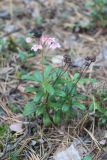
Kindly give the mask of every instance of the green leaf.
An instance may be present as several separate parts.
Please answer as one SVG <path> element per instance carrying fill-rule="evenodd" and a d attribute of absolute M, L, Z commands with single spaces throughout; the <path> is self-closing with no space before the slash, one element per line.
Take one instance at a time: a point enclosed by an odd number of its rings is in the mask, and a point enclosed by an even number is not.
<path fill-rule="evenodd" d="M 88 8 L 92 7 L 93 5 L 93 3 L 92 2 L 88 2 L 88 0 L 85 4 L 85 7 Z"/>
<path fill-rule="evenodd" d="M 68 112 L 70 108 L 70 106 L 66 104 L 64 104 L 62 108 L 62 112 Z"/>
<path fill-rule="evenodd" d="M 40 101 L 43 95 L 43 93 L 37 93 L 35 96 L 34 94 L 33 101 L 37 103 L 38 102 Z"/>
<path fill-rule="evenodd" d="M 25 105 L 23 113 L 25 116 L 30 115 L 35 112 L 34 102 L 33 104 L 33 102 L 29 102 Z"/>
<path fill-rule="evenodd" d="M 78 102 L 74 102 L 73 101 L 72 106 L 74 106 L 80 109 L 81 110 L 85 110 L 86 109 L 85 105 L 82 104 Z"/>
<path fill-rule="evenodd" d="M 64 91 L 60 90 L 54 90 L 56 91 L 55 94 L 56 96 L 65 97 L 66 95 L 66 93 Z"/>
<path fill-rule="evenodd" d="M 61 103 L 55 102 L 50 102 L 49 105 L 51 108 L 52 109 L 54 109 L 56 111 L 61 110 L 62 106 Z"/>
<path fill-rule="evenodd" d="M 34 87 L 26 87 L 25 90 L 26 93 L 32 93 L 36 91 L 36 88 Z"/>
<path fill-rule="evenodd" d="M 102 107 L 101 107 L 99 103 L 94 100 L 96 99 L 93 99 L 93 100 L 89 107 L 89 111 L 91 112 L 95 110 L 100 112 L 101 113 L 105 114 L 106 116 L 106 109 Z"/>
<path fill-rule="evenodd" d="M 35 81 L 40 82 L 44 81 L 43 80 L 42 73 L 40 71 L 36 71 L 35 73 L 34 71 L 34 75 Z"/>
<path fill-rule="evenodd" d="M 64 88 L 63 90 L 67 93 L 70 93 L 71 89 L 72 90 L 74 83 L 73 85 L 72 81 L 65 83 Z"/>
<path fill-rule="evenodd" d="M 81 160 L 92 160 L 92 157 L 90 156 L 86 156 Z"/>
<path fill-rule="evenodd" d="M 50 75 L 50 79 L 51 79 L 55 80 L 57 77 L 62 71 L 61 69 L 57 68 L 53 71 L 52 72 Z"/>
<path fill-rule="evenodd" d="M 19 150 L 16 150 L 10 153 L 10 160 L 18 160 L 19 155 L 20 155 L 18 151 Z"/>
<path fill-rule="evenodd" d="M 89 111 L 92 112 L 94 111 L 94 104 L 92 102 L 89 107 Z"/>
<path fill-rule="evenodd" d="M 27 58 L 26 52 L 21 51 L 20 53 L 19 51 L 19 57 L 21 61 L 22 61 L 26 60 L 26 56 Z"/>
<path fill-rule="evenodd" d="M 44 112 L 44 106 L 38 106 L 40 107 L 36 108 L 36 115 L 39 116 L 43 114 Z"/>
<path fill-rule="evenodd" d="M 83 100 L 86 100 L 87 96 L 85 95 L 79 95 L 79 93 L 76 97 L 76 99 L 81 100 L 79 99 Z"/>
<path fill-rule="evenodd" d="M 48 78 L 49 75 L 52 69 L 52 66 L 49 65 L 45 67 L 44 73 L 44 77 L 45 79 Z"/>
<path fill-rule="evenodd" d="M 44 91 L 46 92 L 47 91 L 50 95 L 54 95 L 55 91 L 51 84 L 47 83 L 43 84 Z"/>
<path fill-rule="evenodd" d="M 107 117 L 107 111 L 106 109 L 104 113 L 103 111 L 105 117 L 106 115 Z"/>
<path fill-rule="evenodd" d="M 45 126 L 49 126 L 51 123 L 51 121 L 49 117 L 48 113 L 45 112 L 43 116 L 43 122 Z"/>
<path fill-rule="evenodd" d="M 78 80 L 78 79 L 80 75 L 79 73 L 75 73 L 73 79 L 74 81 Z"/>
<path fill-rule="evenodd" d="M 92 78 L 94 79 L 90 78 L 81 78 L 79 81 L 80 84 L 89 83 L 89 82 L 92 83 L 96 83 L 97 82 L 96 79 Z"/>
<path fill-rule="evenodd" d="M 104 5 L 107 4 L 107 0 L 103 0 Z"/>
<path fill-rule="evenodd" d="M 54 113 L 53 120 L 55 124 L 59 124 L 59 123 L 61 119 L 60 111 L 59 113 L 58 111 Z"/>
<path fill-rule="evenodd" d="M 23 80 L 28 80 L 35 81 L 35 79 L 34 75 L 26 74 L 28 75 L 24 75 L 20 78 Z"/>

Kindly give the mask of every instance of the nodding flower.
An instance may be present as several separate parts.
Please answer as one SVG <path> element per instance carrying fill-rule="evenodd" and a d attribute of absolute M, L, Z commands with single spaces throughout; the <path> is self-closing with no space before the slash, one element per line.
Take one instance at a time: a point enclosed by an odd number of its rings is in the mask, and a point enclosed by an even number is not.
<path fill-rule="evenodd" d="M 88 56 L 84 59 L 87 61 L 95 62 L 96 61 L 96 57 L 95 56 L 91 57 Z"/>
<path fill-rule="evenodd" d="M 42 45 L 36 45 L 36 44 L 32 46 L 31 50 L 35 51 L 35 53 L 38 49 L 42 50 L 43 49 Z"/>
<path fill-rule="evenodd" d="M 41 45 L 50 49 L 54 49 L 62 47 L 60 45 L 55 38 L 51 37 L 50 37 L 47 35 L 42 35 L 42 37 L 40 39 L 40 43 Z"/>
<path fill-rule="evenodd" d="M 55 38 L 51 37 L 50 37 L 47 35 L 42 35 L 40 39 L 39 40 L 38 44 L 34 44 L 31 49 L 31 50 L 36 51 L 39 49 L 40 49 L 40 50 L 44 48 L 53 49 L 54 49 L 62 47 L 60 45 Z M 27 39 L 26 37 L 26 42 L 28 43 L 32 43 L 32 38 L 28 37 Z"/>

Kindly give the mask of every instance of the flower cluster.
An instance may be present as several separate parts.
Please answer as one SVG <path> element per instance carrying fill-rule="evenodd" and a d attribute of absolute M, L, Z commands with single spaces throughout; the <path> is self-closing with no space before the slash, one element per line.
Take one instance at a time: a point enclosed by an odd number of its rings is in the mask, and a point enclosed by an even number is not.
<path fill-rule="evenodd" d="M 96 57 L 95 56 L 91 57 L 88 56 L 84 59 L 87 61 L 95 62 L 96 61 Z"/>
<path fill-rule="evenodd" d="M 50 37 L 47 35 L 42 35 L 40 39 L 39 40 L 38 44 L 34 44 L 31 49 L 32 50 L 36 52 L 38 49 L 42 50 L 43 48 L 54 49 L 62 47 L 60 45 L 55 38 Z M 33 40 L 31 39 L 33 38 L 27 37 L 26 40 L 27 43 L 32 43 Z"/>
<path fill-rule="evenodd" d="M 69 68 L 74 67 L 72 63 L 70 55 L 65 54 L 64 56 L 64 60 L 65 66 L 66 64 Z"/>
<path fill-rule="evenodd" d="M 90 66 L 90 64 L 96 61 L 96 57 L 95 56 L 91 57 L 87 56 L 85 59 L 86 61 L 85 65 L 88 66 Z"/>

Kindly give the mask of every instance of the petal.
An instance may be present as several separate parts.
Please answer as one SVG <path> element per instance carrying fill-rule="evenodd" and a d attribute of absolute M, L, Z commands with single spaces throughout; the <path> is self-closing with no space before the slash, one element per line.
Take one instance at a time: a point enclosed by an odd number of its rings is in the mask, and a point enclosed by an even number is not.
<path fill-rule="evenodd" d="M 26 41 L 27 43 L 31 43 L 32 42 L 32 38 L 28 37 L 27 36 Z"/>
<path fill-rule="evenodd" d="M 38 45 L 38 49 L 41 49 L 39 50 L 43 49 L 42 45 Z"/>
<path fill-rule="evenodd" d="M 36 52 L 38 50 L 37 45 L 33 45 L 31 49 L 32 50 Z"/>
<path fill-rule="evenodd" d="M 54 43 L 50 45 L 49 48 L 53 49 L 60 48 L 61 47 L 59 43 Z"/>
<path fill-rule="evenodd" d="M 40 39 L 40 43 L 43 45 L 44 45 L 49 37 L 47 35 L 43 35 Z"/>
<path fill-rule="evenodd" d="M 36 52 L 38 49 L 42 49 L 43 48 L 42 45 L 33 45 L 31 49 L 32 50 Z"/>

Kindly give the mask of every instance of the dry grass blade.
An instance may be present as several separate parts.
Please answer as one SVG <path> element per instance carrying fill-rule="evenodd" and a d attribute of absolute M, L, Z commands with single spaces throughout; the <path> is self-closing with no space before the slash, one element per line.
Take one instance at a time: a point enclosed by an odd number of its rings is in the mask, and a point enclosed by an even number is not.
<path fill-rule="evenodd" d="M 28 156 L 28 160 L 40 160 L 40 158 L 32 152 L 29 152 L 30 156 Z"/>
<path fill-rule="evenodd" d="M 34 140 L 34 136 L 32 137 L 30 137 L 26 139 L 21 142 L 21 146 L 19 150 L 19 152 L 22 152 L 23 148 L 24 149 L 28 142 L 30 142 L 33 138 Z"/>
<path fill-rule="evenodd" d="M 8 74 L 12 72 L 13 70 L 13 68 L 11 67 L 3 67 L 5 68 L 0 68 L 0 76 L 2 76 L 4 74 Z"/>
<path fill-rule="evenodd" d="M 51 160 L 55 154 L 60 151 L 65 150 L 74 143 L 78 142 L 78 150 L 83 148 L 85 156 L 89 154 L 93 156 L 93 160 L 100 160 L 100 155 L 103 150 L 101 147 L 107 147 L 99 143 L 102 138 L 101 132 L 105 130 L 106 122 L 103 126 L 97 125 L 95 114 L 97 116 L 95 100 L 101 101 L 101 107 L 106 108 L 106 94 L 103 103 L 102 94 L 101 98 L 96 95 L 95 91 L 106 91 L 107 67 L 107 31 L 105 27 L 104 31 L 101 27 L 95 27 L 90 25 L 90 16 L 85 16 L 90 14 L 90 9 L 86 8 L 84 0 L 46 0 L 21 0 L 23 1 L 15 0 L 0 0 L 0 31 L 1 35 L 0 38 L 0 78 L 0 110 L 1 108 L 0 117 L 0 123 L 3 128 L 10 126 L 9 133 L 10 131 L 9 138 L 6 130 L 2 139 L 0 135 L 0 149 L 2 153 L 0 153 L 0 160 L 1 158 L 1 154 L 3 154 L 3 159 L 8 160 L 10 159 L 10 153 L 18 150 L 20 159 L 33 160 Z M 80 63 L 82 63 L 82 59 L 87 56 L 96 56 L 96 62 L 91 65 L 90 68 L 84 71 L 84 78 L 89 79 L 89 81 L 81 83 L 77 83 L 77 91 L 81 98 L 77 97 L 75 98 L 81 103 L 86 104 L 86 109 L 84 112 L 74 107 L 73 108 L 78 115 L 69 122 L 71 123 L 64 123 L 64 120 L 56 127 L 45 128 L 42 124 L 42 120 L 35 117 L 35 113 L 29 118 L 23 117 L 22 112 L 25 104 L 33 98 L 34 94 L 25 92 L 26 86 L 34 87 L 34 89 L 39 91 L 39 82 L 23 80 L 22 79 L 23 74 L 33 74 L 37 70 L 42 70 L 41 58 L 41 54 L 34 54 L 30 49 L 30 45 L 25 44 L 25 40 L 29 33 L 33 28 L 31 27 L 37 28 L 37 32 L 42 28 L 43 35 L 48 34 L 54 36 L 59 39 L 61 47 L 58 51 L 49 51 L 45 53 L 46 59 L 47 60 L 46 65 L 52 65 L 54 71 L 59 66 L 51 62 L 51 59 L 57 55 L 63 55 L 67 54 L 71 55 L 72 63 L 78 63 L 78 67 L 72 67 L 69 73 L 72 80 L 76 72 L 80 72 L 82 67 Z M 16 128 L 16 123 L 21 123 L 23 129 L 20 133 L 12 131 L 12 125 Z M 95 108 L 92 112 L 87 108 L 91 108 L 91 102 Z M 91 82 L 94 78 L 99 81 L 95 83 Z M 86 95 L 86 99 L 82 99 L 82 95 Z M 101 114 L 101 119 L 103 119 L 105 115 Z M 99 113 L 98 124 L 100 121 L 100 115 Z M 39 39 L 35 36 L 35 41 Z M 18 115 L 21 113 L 22 118 Z M 1 128 L 0 134 L 3 132 Z M 70 153 L 70 160 L 72 157 Z M 92 95 L 93 97 L 93 104 L 92 101 Z M 93 1 L 95 0 L 88 0 Z"/>
<path fill-rule="evenodd" d="M 7 107 L 5 102 L 3 102 L 0 98 L 0 105 L 2 108 L 6 113 L 9 117 L 12 116 L 13 116 L 13 114 L 11 110 Z"/>
<path fill-rule="evenodd" d="M 101 150 L 100 144 L 99 143 L 92 133 L 85 128 L 84 129 L 90 136 L 99 150 Z"/>

